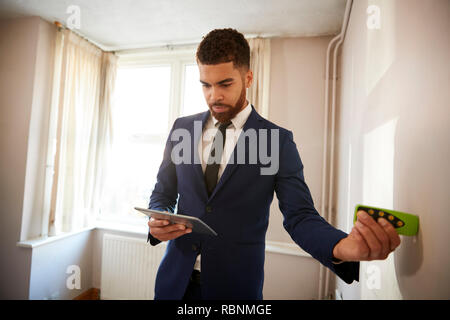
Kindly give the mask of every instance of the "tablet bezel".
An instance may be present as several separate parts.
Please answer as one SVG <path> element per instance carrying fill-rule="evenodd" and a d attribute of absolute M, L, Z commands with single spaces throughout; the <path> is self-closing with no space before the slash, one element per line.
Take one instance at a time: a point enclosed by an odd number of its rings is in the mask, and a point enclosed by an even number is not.
<path fill-rule="evenodd" d="M 176 214 L 165 211 L 161 211 L 136 207 L 134 209 L 141 212 L 146 215 L 155 219 L 163 219 L 168 220 L 172 224 L 176 224 L 176 223 L 185 225 L 187 227 L 191 228 L 193 232 L 196 232 L 209 235 L 216 236 L 218 235 L 214 230 L 200 219 L 196 217 L 184 215 Z"/>

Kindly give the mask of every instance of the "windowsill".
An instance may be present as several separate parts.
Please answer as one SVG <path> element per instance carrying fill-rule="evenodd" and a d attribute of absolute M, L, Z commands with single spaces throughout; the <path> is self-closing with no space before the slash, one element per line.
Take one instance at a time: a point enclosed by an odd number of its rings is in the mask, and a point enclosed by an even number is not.
<path fill-rule="evenodd" d="M 46 238 L 40 238 L 17 242 L 17 246 L 27 248 L 34 248 L 54 242 L 80 234 L 87 231 L 100 230 L 105 230 L 132 233 L 140 236 L 148 234 L 147 226 L 130 225 L 119 223 L 100 221 L 93 227 L 85 228 L 80 230 Z M 266 240 L 266 246 L 265 250 L 266 252 L 305 257 L 312 257 L 312 256 L 293 243 L 287 243 L 283 242 Z"/>
<path fill-rule="evenodd" d="M 33 239 L 22 241 L 17 242 L 17 247 L 30 248 L 34 248 L 54 242 L 77 235 L 87 231 L 92 231 L 97 229 L 102 230 L 118 231 L 121 232 L 132 233 L 138 235 L 143 235 L 147 236 L 148 230 L 146 226 L 129 225 L 125 224 L 113 223 L 107 222 L 101 221 L 103 222 L 98 222 L 95 226 L 86 228 L 79 230 L 62 234 L 60 235 Z"/>
<path fill-rule="evenodd" d="M 27 248 L 34 248 L 47 244 L 79 234 L 88 231 L 94 230 L 96 228 L 94 227 L 90 227 L 71 232 L 65 233 L 60 235 L 42 238 L 38 238 L 24 241 L 17 242 L 17 246 Z"/>

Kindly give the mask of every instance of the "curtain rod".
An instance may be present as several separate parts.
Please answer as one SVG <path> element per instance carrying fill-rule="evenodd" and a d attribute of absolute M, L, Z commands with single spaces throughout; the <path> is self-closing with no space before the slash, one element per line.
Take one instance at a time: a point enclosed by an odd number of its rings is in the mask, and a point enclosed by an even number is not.
<path fill-rule="evenodd" d="M 54 25 L 56 25 L 57 29 L 57 31 L 61 31 L 67 29 L 74 33 L 83 39 L 87 41 L 91 44 L 98 48 L 104 52 L 110 52 L 115 54 L 116 52 L 113 50 L 110 51 L 106 50 L 100 45 L 92 40 L 91 40 L 79 32 L 72 29 L 68 28 L 58 21 L 54 21 Z"/>

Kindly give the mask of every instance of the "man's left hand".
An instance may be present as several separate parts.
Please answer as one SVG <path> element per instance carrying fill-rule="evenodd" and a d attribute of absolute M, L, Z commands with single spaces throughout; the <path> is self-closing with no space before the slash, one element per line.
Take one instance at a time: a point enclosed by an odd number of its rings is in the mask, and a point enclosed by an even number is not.
<path fill-rule="evenodd" d="M 400 244 L 400 238 L 395 229 L 388 221 L 383 218 L 378 218 L 378 223 L 364 211 L 357 211 L 357 220 L 350 234 L 345 238 L 339 241 L 335 246 L 333 250 L 333 257 L 343 261 L 360 261 L 383 260 L 387 258 L 389 254 L 397 248 Z"/>

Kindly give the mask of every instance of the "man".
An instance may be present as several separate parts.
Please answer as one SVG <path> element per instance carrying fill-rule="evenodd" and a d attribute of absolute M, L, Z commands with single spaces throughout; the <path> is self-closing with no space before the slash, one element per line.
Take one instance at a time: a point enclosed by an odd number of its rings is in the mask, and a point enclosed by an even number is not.
<path fill-rule="evenodd" d="M 170 225 L 167 220 L 150 219 L 148 224 L 150 228 L 148 240 L 153 246 L 162 241 L 168 241 L 166 253 L 158 270 L 155 288 L 155 299 L 262 299 L 264 273 L 265 237 L 268 224 L 270 206 L 275 191 L 284 220 L 283 226 L 297 244 L 348 283 L 359 279 L 359 260 L 385 259 L 401 242 L 393 227 L 382 218 L 378 223 L 362 212 L 358 212 L 358 221 L 349 235 L 328 224 L 316 211 L 308 188 L 304 180 L 302 163 L 291 132 L 263 119 L 246 99 L 246 90 L 252 84 L 253 74 L 249 68 L 250 52 L 248 44 L 243 35 L 232 29 L 212 30 L 202 41 L 196 52 L 203 92 L 210 111 L 177 119 L 169 135 L 154 190 L 150 198 L 149 208 L 173 212 L 178 203 L 178 213 L 199 217 L 219 234 L 215 237 L 196 233 L 180 224 Z M 181 163 L 173 159 L 179 135 L 174 132 L 189 132 L 192 150 L 183 150 L 181 156 L 191 160 Z M 255 152 L 255 144 L 260 156 L 262 149 L 267 149 L 267 154 L 274 155 L 276 171 L 267 173 L 267 162 L 261 159 L 251 160 Z M 220 164 L 210 160 L 215 157 L 221 159 Z M 196 127 L 202 129 L 201 134 L 196 134 Z M 245 162 L 240 161 L 244 150 Z M 250 139 L 235 139 L 244 136 Z M 263 136 L 264 129 L 269 133 Z"/>

